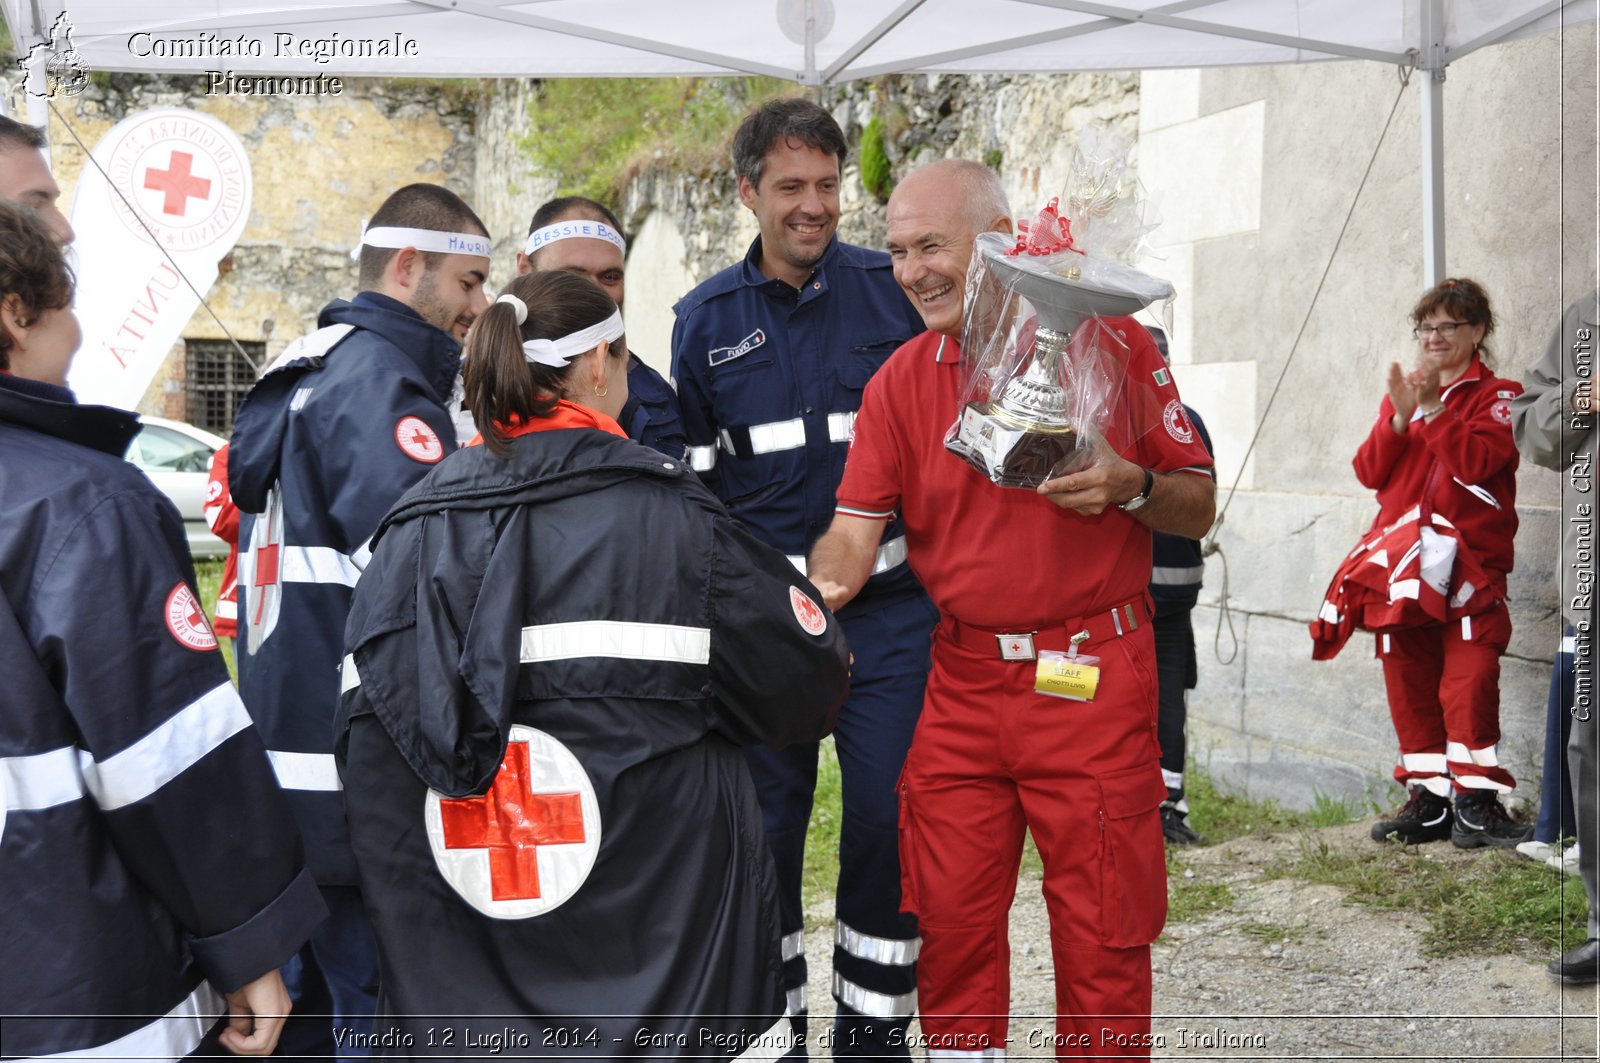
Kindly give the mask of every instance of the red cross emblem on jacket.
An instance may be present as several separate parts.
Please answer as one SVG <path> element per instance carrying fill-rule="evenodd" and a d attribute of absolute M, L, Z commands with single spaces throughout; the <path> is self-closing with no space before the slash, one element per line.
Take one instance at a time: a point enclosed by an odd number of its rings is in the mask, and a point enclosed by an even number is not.
<path fill-rule="evenodd" d="M 497 901 L 541 898 L 538 860 L 539 846 L 582 843 L 586 840 L 581 796 L 578 792 L 534 793 L 528 741 L 511 741 L 489 792 L 479 797 L 440 800 L 439 807 L 446 849 L 488 849 L 493 899 Z"/>

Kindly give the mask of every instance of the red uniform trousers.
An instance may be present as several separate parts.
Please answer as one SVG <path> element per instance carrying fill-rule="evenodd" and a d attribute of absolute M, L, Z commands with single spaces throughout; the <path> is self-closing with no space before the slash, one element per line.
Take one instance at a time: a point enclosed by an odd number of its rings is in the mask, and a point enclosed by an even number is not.
<path fill-rule="evenodd" d="M 1094 701 L 1085 703 L 1037 694 L 1034 661 L 1002 661 L 994 638 L 944 617 L 936 637 L 925 705 L 901 778 L 901 848 L 904 906 L 917 914 L 923 942 L 918 973 L 921 1025 L 932 1057 L 976 1057 L 1006 1046 L 1009 1003 L 1008 911 L 1013 901 L 1025 829 L 1031 830 L 1041 856 L 1056 978 L 1058 1055 L 1148 1055 L 1151 999 L 1150 943 L 1159 935 L 1166 916 L 1166 874 L 1158 807 L 1167 794 L 1158 768 L 1156 678 L 1152 632 L 1146 611 L 1136 631 L 1084 645 L 1079 652 L 1100 656 L 1101 680 Z M 1069 635 L 1084 625 L 1076 622 L 1034 635 L 1037 648 L 1066 650 Z"/>
<path fill-rule="evenodd" d="M 1381 632 L 1376 635 L 1378 657 L 1382 661 L 1387 695 L 1401 754 L 1394 776 L 1402 786 L 1419 784 L 1446 798 L 1454 788 L 1507 792 L 1515 787 L 1514 777 L 1498 764 L 1495 746 L 1499 738 L 1499 660 L 1509 642 L 1511 627 L 1507 606 L 1502 600 L 1483 613 L 1438 625 Z"/>

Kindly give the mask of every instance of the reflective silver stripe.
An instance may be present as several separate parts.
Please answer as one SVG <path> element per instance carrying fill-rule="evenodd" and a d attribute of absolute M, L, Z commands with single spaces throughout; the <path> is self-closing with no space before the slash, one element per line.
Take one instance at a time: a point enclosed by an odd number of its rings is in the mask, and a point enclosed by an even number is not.
<path fill-rule="evenodd" d="M 886 1019 L 908 1018 L 916 1011 L 916 991 L 894 996 L 873 992 L 845 979 L 835 971 L 832 985 L 833 995 L 842 1003 L 863 1015 Z"/>
<path fill-rule="evenodd" d="M 619 621 L 580 621 L 523 627 L 521 638 L 521 663 L 599 657 L 701 664 L 709 664 L 710 632 L 708 628 Z"/>
<path fill-rule="evenodd" d="M 804 943 L 803 932 L 797 931 L 786 935 L 781 940 L 781 958 L 785 963 L 804 954 Z"/>
<path fill-rule="evenodd" d="M 48 752 L 24 756 L 0 758 L 0 793 L 7 811 L 41 810 L 81 799 L 85 790 L 79 766 L 78 751 L 72 747 L 63 747 Z"/>
<path fill-rule="evenodd" d="M 843 505 L 838 505 L 835 511 L 842 514 L 870 519 L 888 520 L 894 516 L 894 511 L 873 511 L 850 507 Z"/>
<path fill-rule="evenodd" d="M 1464 641 L 1471 641 L 1472 637 L 1472 618 L 1470 615 L 1461 617 L 1461 627 L 1462 637 Z"/>
<path fill-rule="evenodd" d="M 1447 771 L 1446 756 L 1442 754 L 1433 754 L 1402 754 L 1401 759 L 1402 766 L 1408 773 L 1425 773 L 1443 774 Z"/>
<path fill-rule="evenodd" d="M 717 462 L 717 445 L 708 445 L 706 446 L 690 446 L 687 450 L 687 458 L 692 469 L 697 472 L 704 472 L 713 469 Z"/>
<path fill-rule="evenodd" d="M 904 536 L 899 536 L 885 542 L 878 548 L 872 574 L 880 574 L 905 562 L 907 558 L 907 548 Z"/>
<path fill-rule="evenodd" d="M 372 555 L 372 542 L 368 540 L 359 547 L 353 554 L 349 555 L 349 559 L 359 572 L 364 570 L 370 562 Z"/>
<path fill-rule="evenodd" d="M 237 602 L 231 599 L 219 599 L 216 605 L 216 615 L 218 619 L 237 619 Z"/>
<path fill-rule="evenodd" d="M 1483 767 L 1499 767 L 1496 748 L 1492 745 L 1479 749 L 1470 749 L 1464 743 L 1454 742 L 1447 742 L 1445 760 L 1459 763 L 1472 764 Z"/>
<path fill-rule="evenodd" d="M 1152 568 L 1151 584 L 1180 586 L 1201 583 L 1204 575 L 1204 564 L 1193 566 L 1157 566 Z"/>
<path fill-rule="evenodd" d="M 202 982 L 195 990 L 164 1016 L 112 1042 L 95 1047 L 73 1050 L 30 1059 L 102 1059 L 109 1060 L 178 1059 L 186 1056 L 197 1048 L 207 1032 L 225 1012 L 225 1004 L 221 996 L 206 982 Z"/>
<path fill-rule="evenodd" d="M 830 442 L 839 443 L 846 443 L 850 441 L 854 423 L 857 415 L 855 411 L 830 413 L 828 417 L 828 429 Z"/>
<path fill-rule="evenodd" d="M 281 547 L 280 582 L 339 584 L 354 587 L 360 578 L 361 568 L 352 558 L 330 547 L 285 546 Z"/>
<path fill-rule="evenodd" d="M 1171 771 L 1163 767 L 1161 773 L 1163 777 L 1163 781 L 1167 788 L 1173 790 L 1181 790 L 1183 787 L 1183 773 Z"/>
<path fill-rule="evenodd" d="M 361 680 L 356 663 L 352 655 L 346 654 L 342 660 L 340 674 L 341 681 L 340 690 L 341 695 L 361 685 Z"/>
<path fill-rule="evenodd" d="M 296 390 L 291 398 L 290 407 L 290 411 L 297 411 L 301 410 L 309 399 L 313 391 L 313 387 L 304 387 Z"/>
<path fill-rule="evenodd" d="M 183 709 L 123 751 L 98 763 L 86 751 L 78 753 L 85 787 L 102 808 L 109 810 L 132 804 L 154 793 L 235 734 L 251 726 L 251 721 L 231 683 L 223 683 Z"/>
<path fill-rule="evenodd" d="M 788 420 L 751 426 L 748 430 L 752 455 L 758 455 L 800 448 L 806 443 L 804 422 L 800 417 Z"/>
<path fill-rule="evenodd" d="M 786 1014 L 770 1027 L 747 1042 L 747 1047 L 733 1060 L 745 1063 L 773 1063 L 788 1053 L 794 1046 L 797 1040 L 790 1018 Z"/>
<path fill-rule="evenodd" d="M 806 993 L 806 986 L 800 986 L 788 990 L 786 994 L 786 1010 L 789 1015 L 803 1015 L 807 1014 Z"/>
<path fill-rule="evenodd" d="M 332 754 L 302 753 L 272 750 L 268 750 L 268 756 L 280 787 L 284 790 L 334 792 L 342 790 L 342 783 Z"/>
<path fill-rule="evenodd" d="M 1567 635 L 1561 639 L 1558 649 L 1558 653 L 1567 654 L 1574 654 L 1576 650 L 1575 635 Z"/>
<path fill-rule="evenodd" d="M 860 959 L 884 965 L 905 966 L 915 963 L 920 953 L 921 939 L 890 939 L 865 934 L 839 921 L 836 925 L 835 942 L 851 955 Z"/>
<path fill-rule="evenodd" d="M 877 576 L 905 562 L 907 558 L 907 548 L 904 536 L 898 536 L 883 543 L 876 552 L 872 574 Z M 786 555 L 787 559 L 795 569 L 803 575 L 808 575 L 807 558 L 797 555 Z"/>

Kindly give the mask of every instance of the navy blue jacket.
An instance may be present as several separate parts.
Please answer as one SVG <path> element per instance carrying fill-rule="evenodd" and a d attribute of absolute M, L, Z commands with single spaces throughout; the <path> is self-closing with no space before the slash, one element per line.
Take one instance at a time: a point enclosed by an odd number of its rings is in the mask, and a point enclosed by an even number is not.
<path fill-rule="evenodd" d="M 1154 602 L 1156 616 L 1161 617 L 1191 610 L 1195 606 L 1203 583 L 1204 565 L 1201 542 L 1168 533 L 1155 532 L 1152 537 L 1153 549 L 1153 568 L 1149 590 Z M 1209 454 L 1214 452 L 1209 433 L 1199 415 L 1185 403 L 1184 409 Z"/>
<path fill-rule="evenodd" d="M 673 368 L 689 444 L 690 464 L 736 518 L 799 564 L 831 522 L 854 421 L 867 382 L 897 348 L 924 329 L 919 315 L 893 278 L 889 256 L 834 240 L 801 289 L 761 275 L 759 237 L 744 259 L 698 286 L 675 305 Z M 898 520 L 886 528 L 875 574 L 842 615 L 922 592 L 904 561 L 904 538 Z"/>
<path fill-rule="evenodd" d="M 676 391 L 668 381 L 635 354 L 630 354 L 628 373 L 629 397 L 618 418 L 619 424 L 630 438 L 680 461 L 686 460 L 687 443 Z"/>
<path fill-rule="evenodd" d="M 190 1052 L 223 1009 L 219 996 L 279 966 L 299 948 L 325 913 L 257 733 L 239 701 L 198 601 L 181 519 L 170 503 L 122 455 L 140 426 L 121 410 L 78 405 L 65 389 L 0 374 L 0 847 L 0 994 L 6 1057 L 29 1057 L 115 1045 L 96 1055 L 171 1060 Z"/>
<path fill-rule="evenodd" d="M 338 702 L 342 636 L 353 590 L 370 555 L 369 541 L 381 518 L 400 496 L 455 447 L 454 429 L 445 406 L 460 363 L 460 344 L 404 305 L 377 293 L 363 292 L 351 302 L 334 301 L 320 313 L 319 327 L 350 327 L 327 352 L 291 358 L 262 377 L 238 412 L 230 451 L 230 493 L 244 514 L 240 531 L 238 669 L 243 700 L 264 734 L 275 770 L 305 836 L 310 864 L 321 884 L 354 884 L 355 877 L 332 752 L 333 714 Z"/>
<path fill-rule="evenodd" d="M 828 731 L 847 686 L 847 649 L 840 625 L 819 606 L 820 595 L 778 554 L 741 527 L 678 460 L 593 429 L 557 429 L 515 438 L 507 460 L 474 446 L 452 456 L 404 496 L 385 520 L 349 616 L 339 749 L 358 865 L 382 955 L 383 1011 L 416 1040 L 411 1053 L 459 1057 L 464 1046 L 427 1033 L 484 1014 L 526 1036 L 522 1053 L 556 1057 L 738 1053 L 667 1046 L 721 1044 L 772 1032 L 761 1058 L 776 1058 L 786 1037 L 775 876 L 741 745 L 816 740 Z M 639 1019 L 663 1040 L 640 1052 Z M 496 802 L 467 799 L 492 787 Z"/>

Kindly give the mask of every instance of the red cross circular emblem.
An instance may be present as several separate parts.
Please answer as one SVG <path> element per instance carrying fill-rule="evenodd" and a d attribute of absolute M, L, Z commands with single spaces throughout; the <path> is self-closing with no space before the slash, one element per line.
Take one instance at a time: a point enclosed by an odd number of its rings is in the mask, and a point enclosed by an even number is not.
<path fill-rule="evenodd" d="M 1182 444 L 1190 444 L 1193 440 L 1193 435 L 1188 425 L 1182 405 L 1177 399 L 1173 399 L 1166 405 L 1163 415 L 1163 422 L 1167 432 L 1173 439 Z"/>
<path fill-rule="evenodd" d="M 237 136 L 220 120 L 198 112 L 157 108 L 118 124 L 107 136 L 107 193 L 113 210 L 134 235 L 147 243 L 153 237 L 171 250 L 198 251 L 220 247 L 218 258 L 231 248 L 248 219 L 252 182 L 248 156 Z"/>
<path fill-rule="evenodd" d="M 602 836 L 596 792 L 576 756 L 550 734 L 518 724 L 511 729 L 506 754 L 489 790 L 481 796 L 451 800 L 431 791 L 426 796 L 425 818 L 430 845 L 439 872 L 456 892 L 476 910 L 493 918 L 522 919 L 552 911 L 577 893 L 593 868 Z"/>
<path fill-rule="evenodd" d="M 395 430 L 395 438 L 401 450 L 409 457 L 419 462 L 429 464 L 435 463 L 442 459 L 444 452 L 440 438 L 426 422 L 415 416 L 406 416 L 399 421 Z"/>
<path fill-rule="evenodd" d="M 825 612 L 806 594 L 799 587 L 791 586 L 789 591 L 793 613 L 802 629 L 813 636 L 820 636 L 826 628 L 827 621 Z"/>
<path fill-rule="evenodd" d="M 1493 404 L 1491 408 L 1491 414 L 1494 420 L 1503 425 L 1511 425 L 1511 404 L 1509 400 L 1501 399 Z"/>
<path fill-rule="evenodd" d="M 180 581 L 167 596 L 164 612 L 167 627 L 174 638 L 187 648 L 201 652 L 216 650 L 218 643 L 194 592 L 187 584 Z"/>

